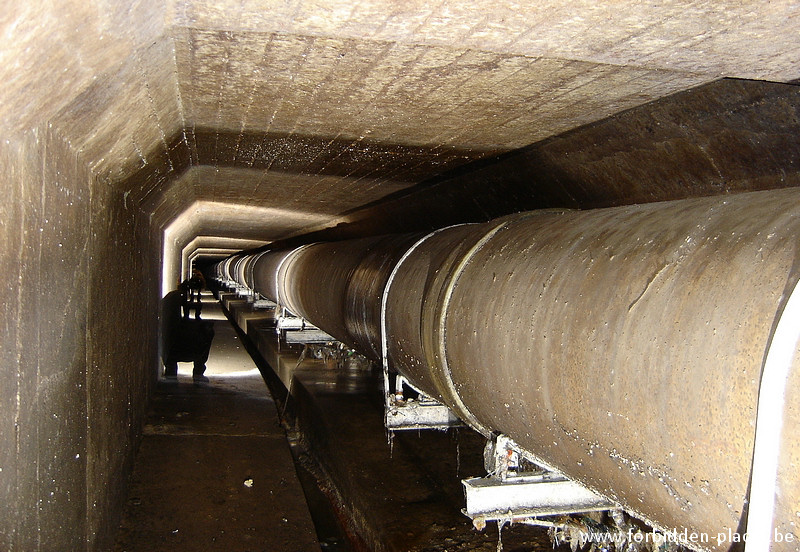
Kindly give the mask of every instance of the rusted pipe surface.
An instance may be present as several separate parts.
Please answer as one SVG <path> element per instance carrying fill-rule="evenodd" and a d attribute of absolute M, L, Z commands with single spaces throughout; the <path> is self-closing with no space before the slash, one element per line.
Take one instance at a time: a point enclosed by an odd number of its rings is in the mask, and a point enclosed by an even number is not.
<path fill-rule="evenodd" d="M 258 258 L 254 263 L 252 273 L 252 281 L 239 282 L 250 288 L 256 290 L 262 295 L 273 301 L 278 302 L 278 288 L 277 277 L 279 268 L 286 257 L 292 253 L 292 249 L 287 251 L 269 252 L 260 254 Z"/>
<path fill-rule="evenodd" d="M 775 322 L 798 275 L 796 252 L 800 226 L 800 189 L 790 189 L 597 210 L 522 214 L 489 223 L 446 228 L 418 243 L 417 236 L 383 237 L 307 246 L 298 250 L 265 254 L 255 265 L 253 278 L 260 292 L 277 284 L 286 306 L 373 359 L 380 353 L 380 303 L 389 273 L 396 273 L 385 296 L 388 363 L 428 394 L 442 401 L 479 432 L 504 432 L 540 460 L 613 499 L 658 527 L 715 535 L 740 528 L 751 467 L 759 380 Z M 792 532 L 798 506 L 796 393 L 789 387 L 776 516 Z M 699 548 L 725 550 L 728 545 L 712 540 Z M 791 382 L 797 379 L 797 358 L 790 371 Z M 413 243 L 417 247 L 396 264 Z"/>
<path fill-rule="evenodd" d="M 375 361 L 380 357 L 380 297 L 393 266 L 417 238 L 417 234 L 394 236 L 382 236 L 349 241 L 307 245 L 293 250 L 264 254 L 255 266 L 253 287 L 268 297 L 289 308 L 292 312 L 309 320 L 327 333 Z"/>
<path fill-rule="evenodd" d="M 460 398 L 483 423 L 511 436 L 526 449 L 662 527 L 710 532 L 737 531 L 745 502 L 751 459 L 758 383 L 773 324 L 795 270 L 797 238 L 800 234 L 800 204 L 796 190 L 763 194 L 745 194 L 725 199 L 706 199 L 534 217 L 510 223 L 475 254 L 454 287 L 442 338 L 453 380 L 460 383 Z"/>

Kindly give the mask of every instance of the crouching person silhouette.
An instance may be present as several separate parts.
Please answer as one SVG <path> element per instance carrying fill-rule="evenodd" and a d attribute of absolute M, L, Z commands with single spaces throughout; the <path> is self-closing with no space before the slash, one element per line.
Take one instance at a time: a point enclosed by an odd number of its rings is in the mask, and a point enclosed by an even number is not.
<path fill-rule="evenodd" d="M 188 291 L 186 283 L 180 283 L 177 290 L 168 293 L 162 300 L 162 326 L 161 330 L 162 344 L 162 358 L 165 368 L 164 377 L 172 379 L 177 378 L 178 362 L 193 362 L 193 379 L 198 382 L 209 381 L 205 375 L 206 365 L 214 335 L 213 321 L 184 318 L 181 313 L 188 301 Z"/>

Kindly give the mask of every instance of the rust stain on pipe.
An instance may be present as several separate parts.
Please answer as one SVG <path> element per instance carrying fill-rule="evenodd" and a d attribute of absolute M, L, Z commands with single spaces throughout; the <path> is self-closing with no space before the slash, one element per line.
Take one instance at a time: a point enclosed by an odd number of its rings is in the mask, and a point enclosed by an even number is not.
<path fill-rule="evenodd" d="M 397 262 L 420 236 L 391 236 L 308 246 L 281 266 L 286 306 L 372 358 L 380 356 L 380 302 L 390 272 L 397 271 L 387 295 L 387 338 L 389 363 L 427 393 L 441 400 L 480 432 L 504 432 L 536 457 L 622 504 L 626 509 L 662 528 L 702 532 L 710 535 L 737 530 L 746 504 L 760 376 L 775 321 L 798 274 L 796 249 L 800 228 L 800 190 L 792 189 L 584 211 L 523 213 L 496 222 L 445 228 L 422 242 L 396 267 Z M 794 520 L 798 485 L 791 464 L 796 454 L 796 406 L 789 405 L 783 448 L 778 520 Z M 263 254 L 254 266 L 252 286 L 269 296 L 273 291 L 275 260 L 288 252 Z M 700 548 L 728 549 L 713 541 Z M 791 374 L 796 380 L 796 359 Z"/>

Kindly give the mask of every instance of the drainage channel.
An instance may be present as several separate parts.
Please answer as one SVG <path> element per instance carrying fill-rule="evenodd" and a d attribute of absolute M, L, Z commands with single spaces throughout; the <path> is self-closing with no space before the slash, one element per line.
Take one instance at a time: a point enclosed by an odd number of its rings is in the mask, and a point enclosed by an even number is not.
<path fill-rule="evenodd" d="M 353 537 L 348 537 L 343 525 L 339 521 L 337 514 L 329 498 L 323 491 L 318 476 L 312 475 L 313 465 L 302 448 L 297 443 L 290 440 L 290 447 L 295 463 L 296 470 L 316 531 L 322 552 L 359 552 L 358 546 L 354 546 Z"/>
<path fill-rule="evenodd" d="M 390 444 L 383 422 L 381 378 L 374 368 L 354 367 L 315 357 L 300 346 L 288 346 L 276 340 L 273 320 L 253 318 L 246 302 L 228 301 L 229 317 L 238 328 L 247 328 L 242 340 L 259 367 L 280 412 L 294 455 L 297 469 L 323 550 L 391 552 L 444 552 L 485 551 L 528 552 L 554 549 L 546 532 L 540 528 L 517 525 L 503 529 L 501 548 L 496 524 L 491 524 L 479 533 L 461 512 L 465 501 L 460 479 L 483 474 L 483 437 L 469 430 L 407 432 L 396 435 Z"/>
<path fill-rule="evenodd" d="M 292 428 L 292 424 L 287 424 L 287 400 L 291 400 L 288 391 L 275 376 L 273 371 L 240 326 L 243 322 L 223 303 L 223 312 L 239 336 L 240 341 L 262 374 L 278 409 L 280 420 L 284 427 L 297 474 L 322 552 L 361 552 L 367 549 L 358 545 L 357 536 L 349 535 L 330 499 L 323 490 L 324 486 L 319 475 L 313 475 L 318 471 L 300 443 L 297 432 Z"/>

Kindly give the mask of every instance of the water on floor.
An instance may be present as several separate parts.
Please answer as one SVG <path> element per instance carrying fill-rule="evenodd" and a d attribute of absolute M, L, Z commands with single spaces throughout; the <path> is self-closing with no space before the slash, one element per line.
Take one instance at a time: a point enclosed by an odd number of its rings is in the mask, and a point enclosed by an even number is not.
<path fill-rule="evenodd" d="M 462 513 L 464 497 L 460 479 L 483 474 L 483 438 L 469 430 L 399 432 L 390 442 L 384 426 L 379 373 L 368 364 L 319 358 L 300 347 L 277 342 L 271 312 L 255 311 L 244 300 L 227 299 L 227 314 L 207 295 L 202 317 L 215 321 L 215 337 L 207 365 L 208 382 L 193 382 L 191 363 L 179 364 L 178 380 L 159 380 L 132 479 L 130 495 L 115 551 L 223 551 L 452 552 L 498 550 L 498 530 L 493 523 L 480 533 Z M 543 529 L 516 525 L 502 531 L 502 549 L 511 552 L 554 549 Z M 239 330 L 227 320 L 235 320 Z"/>
<path fill-rule="evenodd" d="M 465 506 L 462 478 L 485 475 L 483 460 L 484 438 L 466 428 L 444 432 L 431 430 L 396 433 L 391 443 L 383 423 L 382 376 L 374 367 L 346 359 L 342 362 L 299 345 L 288 345 L 276 339 L 273 321 L 269 313 L 256 314 L 246 302 L 231 297 L 224 300 L 231 315 L 247 332 L 247 343 L 253 355 L 266 360 L 264 372 L 290 435 L 301 452 L 300 460 L 335 507 L 349 534 L 357 536 L 356 549 L 377 551 L 456 552 L 471 550 L 496 551 L 499 543 L 497 527 L 492 523 L 482 532 L 475 530 L 471 522 L 460 510 Z M 502 550 L 516 552 L 554 549 L 544 529 L 520 525 L 504 528 L 502 535 Z"/>

